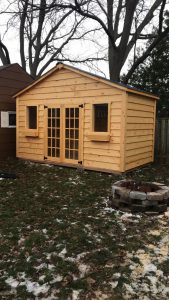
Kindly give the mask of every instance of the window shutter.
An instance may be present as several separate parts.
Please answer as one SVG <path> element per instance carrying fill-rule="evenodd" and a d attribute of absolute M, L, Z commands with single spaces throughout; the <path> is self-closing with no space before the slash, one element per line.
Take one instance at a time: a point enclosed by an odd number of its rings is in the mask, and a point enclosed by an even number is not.
<path fill-rule="evenodd" d="M 1 127 L 4 128 L 8 127 L 8 112 L 1 112 Z"/>

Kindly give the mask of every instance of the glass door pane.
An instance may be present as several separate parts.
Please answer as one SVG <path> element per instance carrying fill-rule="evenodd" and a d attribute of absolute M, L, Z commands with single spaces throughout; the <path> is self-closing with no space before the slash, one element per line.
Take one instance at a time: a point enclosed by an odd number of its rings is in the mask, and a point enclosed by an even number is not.
<path fill-rule="evenodd" d="M 47 128 L 48 132 L 47 134 L 48 136 L 48 153 L 47 155 L 51 157 L 60 157 L 60 108 L 48 108 L 48 130 Z"/>
<path fill-rule="evenodd" d="M 67 159 L 78 160 L 79 152 L 79 108 L 66 108 L 65 111 L 65 158 Z"/>

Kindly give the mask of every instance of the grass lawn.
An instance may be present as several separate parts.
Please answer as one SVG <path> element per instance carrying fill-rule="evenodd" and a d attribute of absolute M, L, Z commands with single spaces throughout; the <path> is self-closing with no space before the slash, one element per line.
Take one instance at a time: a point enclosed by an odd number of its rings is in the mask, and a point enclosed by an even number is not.
<path fill-rule="evenodd" d="M 149 216 L 124 213 L 111 209 L 108 204 L 108 198 L 111 188 L 111 183 L 123 177 L 95 172 L 81 172 L 75 169 L 63 168 L 55 166 L 44 165 L 14 160 L 4 162 L 0 162 L 0 172 L 6 172 L 15 173 L 18 178 L 14 180 L 10 179 L 4 179 L 0 181 L 0 299 L 51 299 L 66 299 L 70 300 L 81 299 L 120 299 L 139 299 L 143 300 L 169 299 L 169 212 L 159 216 Z M 153 165 L 126 175 L 136 179 L 157 181 L 169 185 L 169 166 L 164 166 Z"/>

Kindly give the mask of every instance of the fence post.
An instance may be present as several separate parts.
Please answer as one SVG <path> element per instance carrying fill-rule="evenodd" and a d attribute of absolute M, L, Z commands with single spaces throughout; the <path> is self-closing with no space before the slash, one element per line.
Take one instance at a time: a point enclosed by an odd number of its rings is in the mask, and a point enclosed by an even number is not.
<path fill-rule="evenodd" d="M 156 122 L 155 141 L 155 160 L 157 160 L 161 162 L 165 162 L 169 161 L 169 118 L 157 118 Z"/>

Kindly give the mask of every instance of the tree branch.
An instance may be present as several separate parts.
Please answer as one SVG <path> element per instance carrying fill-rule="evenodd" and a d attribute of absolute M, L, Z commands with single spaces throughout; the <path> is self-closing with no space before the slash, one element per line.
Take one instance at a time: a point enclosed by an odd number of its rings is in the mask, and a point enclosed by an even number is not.
<path fill-rule="evenodd" d="M 142 31 L 145 27 L 152 19 L 154 16 L 154 12 L 159 6 L 163 0 L 156 0 L 146 15 L 144 19 L 139 26 L 138 25 L 137 31 L 133 36 L 133 37 L 128 44 L 126 51 L 126 57 L 127 57 L 133 46 L 135 42 L 135 41 L 140 35 Z"/>
<path fill-rule="evenodd" d="M 71 34 L 69 36 L 62 44 L 53 55 L 51 55 L 50 59 L 43 65 L 38 74 L 39 77 L 43 72 L 50 64 L 51 62 L 55 60 L 56 56 L 60 53 L 61 53 L 62 50 L 65 46 L 71 39 L 75 33 L 77 28 L 79 24 L 80 21 L 81 23 L 81 19 L 74 27 Z"/>
<path fill-rule="evenodd" d="M 110 39 L 113 47 L 116 49 L 116 46 L 114 41 L 114 37 L 109 31 L 105 24 L 99 17 L 94 14 L 90 13 L 87 11 L 83 11 L 81 7 L 88 3 L 88 1 L 82 2 L 82 4 L 79 4 L 77 0 L 73 0 L 75 1 L 75 5 L 69 4 L 56 4 L 53 6 L 67 9 L 71 9 L 75 11 L 81 15 L 87 18 L 89 18 L 96 21 L 100 24 L 107 35 Z"/>
<path fill-rule="evenodd" d="M 121 39 L 119 47 L 121 52 L 125 53 L 126 49 L 130 35 L 131 27 L 133 22 L 133 18 L 136 7 L 139 1 L 140 0 L 129 0 L 127 1 L 126 2 L 126 10 L 124 22 L 123 30 Z M 135 43 L 135 40 L 134 41 Z"/>
<path fill-rule="evenodd" d="M 0 41 L 0 58 L 2 61 L 3 65 L 9 64 L 11 63 L 10 60 L 9 53 L 7 48 L 1 40 Z"/>
<path fill-rule="evenodd" d="M 163 25 L 164 16 L 163 16 L 166 3 L 166 0 L 163 0 L 162 3 L 159 15 L 159 28 L 158 33 L 161 34 Z"/>
<path fill-rule="evenodd" d="M 115 17 L 114 30 L 114 37 L 116 41 L 118 34 L 118 30 L 120 18 L 120 16 L 122 8 L 123 0 L 119 0 L 117 9 Z"/>
<path fill-rule="evenodd" d="M 123 81 L 125 83 L 127 83 L 130 78 L 131 77 L 133 73 L 140 64 L 143 63 L 143 62 L 150 54 L 153 49 L 169 34 L 169 27 L 167 27 L 151 44 L 146 50 L 142 56 L 138 58 L 132 66 L 131 68 L 125 77 Z"/>
<path fill-rule="evenodd" d="M 99 0 L 96 0 L 98 4 L 102 11 L 105 15 L 107 18 L 107 13 L 103 6 Z"/>
<path fill-rule="evenodd" d="M 26 67 L 25 52 L 24 50 L 25 46 L 24 32 L 26 17 L 27 17 L 28 1 L 30 0 L 26 0 L 24 4 L 22 13 L 20 15 L 20 25 L 19 29 L 20 33 L 19 35 L 20 45 L 20 52 L 21 64 L 24 70 L 26 71 Z"/>
<path fill-rule="evenodd" d="M 58 22 L 55 27 L 52 28 L 49 32 L 41 46 L 43 47 L 47 42 L 49 40 L 51 35 L 55 32 L 56 32 L 56 31 L 67 17 L 71 14 L 72 14 L 73 10 L 69 11 L 65 14 L 63 16 Z"/>

